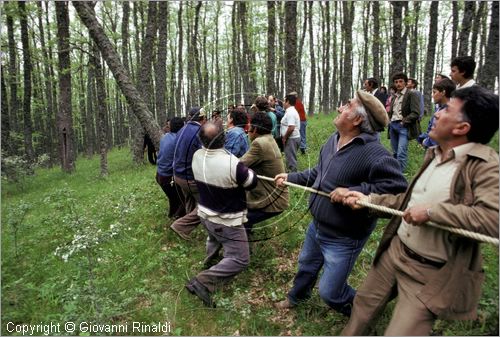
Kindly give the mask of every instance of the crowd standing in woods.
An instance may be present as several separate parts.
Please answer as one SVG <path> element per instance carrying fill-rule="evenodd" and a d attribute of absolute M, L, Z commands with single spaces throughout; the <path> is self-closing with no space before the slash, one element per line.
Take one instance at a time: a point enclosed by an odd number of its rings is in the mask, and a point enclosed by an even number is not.
<path fill-rule="evenodd" d="M 183 128 L 176 117 L 170 121 L 170 130 L 161 141 L 157 179 L 174 207 L 181 201 L 185 206 L 170 211 L 169 216 L 186 213 L 170 227 L 184 239 L 189 239 L 190 232 L 201 221 L 208 233 L 205 269 L 186 284 L 187 290 L 201 299 L 205 305 L 215 306 L 212 296 L 217 287 L 245 269 L 250 259 L 249 240 L 254 224 L 280 215 L 288 206 L 288 191 L 284 182 L 290 182 L 330 193 L 330 199 L 311 193 L 309 206 L 313 219 L 308 227 L 298 260 L 298 270 L 286 299 L 274 305 L 279 309 L 291 309 L 310 297 L 319 277 L 319 295 L 331 308 L 351 318 L 343 334 L 363 334 L 397 289 L 399 300 L 386 333 L 405 335 L 415 333 L 428 334 L 436 317 L 474 318 L 482 279 L 478 243 L 422 224 L 430 220 L 444 224 L 497 236 L 496 216 L 498 212 L 498 155 L 485 145 L 498 129 L 498 96 L 476 86 L 472 78 L 475 62 L 469 57 L 459 57 L 451 62 L 451 80 L 444 74 L 436 74 L 432 98 L 436 108 L 426 132 L 419 134 L 423 103 L 422 94 L 417 91 L 417 81 L 399 72 L 392 77 L 394 91 L 391 96 L 382 91 L 376 78 L 367 78 L 355 97 L 339 108 L 334 123 L 336 131 L 321 148 L 317 165 L 309 170 L 297 172 L 297 150 L 306 150 L 304 107 L 295 91 L 285 96 L 282 106 L 274 96 L 258 96 L 248 113 L 243 105 L 230 106 L 227 115 L 227 132 L 223 128 L 222 119 L 218 110 L 214 112 L 211 123 L 207 124 L 203 108 L 190 108 L 187 124 Z M 359 199 L 407 211 L 403 218 L 393 217 L 383 236 L 374 264 L 363 285 L 357 292 L 346 282 L 358 256 L 382 213 L 364 210 L 355 202 Z M 428 149 L 423 166 L 409 187 L 402 173 L 406 168 L 408 140 L 418 137 L 418 143 Z M 387 126 L 393 155 L 380 144 L 379 133 Z M 459 301 L 448 295 L 460 290 L 467 296 Z M 170 195 L 174 184 L 181 193 L 178 201 Z M 257 174 L 275 178 L 275 183 L 257 178 Z M 163 181 L 172 181 L 169 189 Z"/>

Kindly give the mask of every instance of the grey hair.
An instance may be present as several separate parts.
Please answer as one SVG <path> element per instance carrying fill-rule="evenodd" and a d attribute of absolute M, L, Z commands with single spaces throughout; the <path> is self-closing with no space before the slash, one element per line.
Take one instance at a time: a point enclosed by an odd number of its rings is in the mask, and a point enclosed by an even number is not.
<path fill-rule="evenodd" d="M 354 118 L 358 117 L 358 116 L 362 118 L 362 122 L 359 126 L 361 132 L 373 134 L 375 131 L 372 126 L 368 118 L 367 112 L 365 108 L 361 102 L 357 99 L 356 102 L 357 103 L 355 108 L 351 113 L 350 118 Z"/>

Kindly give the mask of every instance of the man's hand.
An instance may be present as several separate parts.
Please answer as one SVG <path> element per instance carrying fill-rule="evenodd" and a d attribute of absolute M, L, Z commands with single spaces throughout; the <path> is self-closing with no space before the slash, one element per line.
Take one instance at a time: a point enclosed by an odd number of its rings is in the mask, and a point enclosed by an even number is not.
<path fill-rule="evenodd" d="M 284 182 L 288 180 L 287 179 L 288 174 L 286 173 L 281 173 L 277 175 L 276 175 L 274 179 L 275 181 L 276 186 L 281 187 L 285 187 Z"/>
<path fill-rule="evenodd" d="M 343 201 L 342 201 L 344 205 L 351 207 L 351 209 L 355 210 L 360 209 L 364 207 L 356 203 L 358 200 L 367 201 L 369 202 L 369 196 L 363 194 L 363 193 L 356 191 L 348 191 L 345 195 Z"/>
<path fill-rule="evenodd" d="M 424 224 L 426 222 L 430 220 L 428 210 L 431 206 L 429 205 L 417 205 L 409 208 L 404 211 L 403 216 L 404 220 L 409 224 L 416 226 L 420 226 Z"/>
<path fill-rule="evenodd" d="M 282 141 L 283 145 L 285 145 L 287 141 L 288 138 L 286 137 L 282 137 Z"/>
<path fill-rule="evenodd" d="M 330 193 L 330 198 L 332 203 L 338 202 L 336 203 L 342 203 L 346 195 L 349 191 L 347 188 L 339 187 L 331 192 Z"/>

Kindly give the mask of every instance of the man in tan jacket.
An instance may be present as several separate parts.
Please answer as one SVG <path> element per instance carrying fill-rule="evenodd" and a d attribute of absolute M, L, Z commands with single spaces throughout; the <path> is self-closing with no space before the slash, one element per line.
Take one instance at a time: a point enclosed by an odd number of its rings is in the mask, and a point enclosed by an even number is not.
<path fill-rule="evenodd" d="M 430 333 L 435 319 L 475 319 L 484 276 L 478 242 L 425 224 L 428 220 L 443 225 L 498 237 L 499 191 L 499 156 L 494 150 L 487 145 L 498 129 L 499 119 L 498 96 L 478 86 L 456 91 L 453 95 L 447 108 L 436 113 L 434 125 L 428 135 L 440 145 L 428 149 L 423 165 L 406 192 L 399 195 L 365 195 L 351 190 L 344 199 L 344 203 L 355 209 L 360 208 L 355 202 L 361 198 L 375 204 L 404 210 L 404 217 L 393 217 L 386 228 L 377 251 L 373 265 L 355 298 L 351 317 L 341 335 L 365 335 L 370 324 L 397 293 L 398 299 L 391 320 L 384 335 L 426 335 Z"/>

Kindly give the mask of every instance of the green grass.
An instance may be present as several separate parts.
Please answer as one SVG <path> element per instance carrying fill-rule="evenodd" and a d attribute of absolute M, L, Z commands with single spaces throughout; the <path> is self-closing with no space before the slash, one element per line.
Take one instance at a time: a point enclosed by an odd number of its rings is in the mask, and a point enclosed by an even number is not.
<path fill-rule="evenodd" d="M 185 282 L 203 268 L 205 233 L 201 227 L 197 229 L 191 242 L 181 241 L 167 229 L 167 200 L 154 179 L 155 169 L 152 165 L 133 166 L 127 149 L 115 149 L 109 155 L 109 178 L 99 178 L 99 157 L 90 159 L 80 158 L 77 162 L 77 171 L 71 175 L 63 174 L 59 168 L 37 170 L 35 174 L 16 184 L 3 181 L 1 206 L 2 232 L 2 335 L 9 334 L 5 326 L 9 321 L 18 324 L 63 323 L 67 321 L 109 324 L 139 322 L 170 322 L 171 334 L 182 335 L 334 335 L 339 334 L 346 322 L 345 318 L 328 309 L 316 292 L 306 304 L 288 312 L 274 310 L 273 303 L 283 299 L 292 282 L 305 229 L 311 217 L 307 210 L 308 195 L 298 190 L 291 190 L 291 207 L 278 221 L 256 231 L 256 236 L 269 239 L 252 243 L 253 256 L 249 268 L 215 294 L 217 309 L 206 309 L 200 301 L 184 290 Z M 439 335 L 479 335 L 498 334 L 498 249 L 484 244 L 486 278 L 479 310 L 479 318 L 475 321 L 437 321 L 433 333 Z M 300 169 L 316 164 L 319 149 L 334 129 L 331 116 L 310 117 L 308 129 L 309 153 L 299 156 Z M 380 222 L 360 256 L 349 281 L 354 286 L 359 286 L 369 269 L 385 220 Z M 407 177 L 412 177 L 422 162 L 423 150 L 411 141 Z M 72 247 L 75 233 L 82 234 L 89 240 L 86 248 L 80 247 L 64 261 L 61 253 L 55 255 L 56 249 Z M 375 332 L 381 335 L 390 318 L 391 304 L 379 320 Z M 498 133 L 491 145 L 498 150 Z M 382 142 L 389 148 L 388 141 L 383 133 Z"/>

